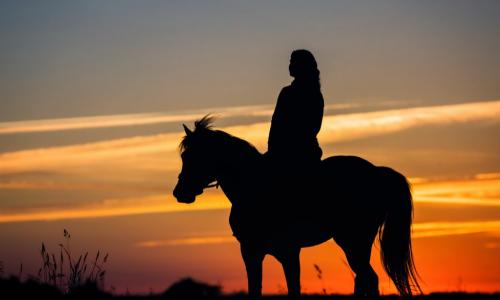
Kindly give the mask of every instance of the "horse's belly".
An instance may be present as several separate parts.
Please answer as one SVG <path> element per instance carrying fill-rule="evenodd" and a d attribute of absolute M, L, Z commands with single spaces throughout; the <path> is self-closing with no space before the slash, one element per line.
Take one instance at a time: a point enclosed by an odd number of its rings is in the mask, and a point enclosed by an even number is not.
<path fill-rule="evenodd" d="M 325 225 L 313 222 L 307 222 L 303 224 L 296 228 L 294 238 L 301 247 L 309 247 L 317 245 L 323 243 L 327 241 L 333 237 L 332 230 L 329 226 L 325 226 Z"/>

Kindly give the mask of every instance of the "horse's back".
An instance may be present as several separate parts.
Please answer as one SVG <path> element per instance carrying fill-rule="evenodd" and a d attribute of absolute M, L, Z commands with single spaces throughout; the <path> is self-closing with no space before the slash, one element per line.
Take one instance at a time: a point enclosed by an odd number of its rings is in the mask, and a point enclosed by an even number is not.
<path fill-rule="evenodd" d="M 331 156 L 321 161 L 324 168 L 335 168 L 344 170 L 347 169 L 353 169 L 351 170 L 366 168 L 371 168 L 376 167 L 372 163 L 360 157 L 356 156 L 344 156 L 340 155 L 336 156 Z"/>
<path fill-rule="evenodd" d="M 324 184 L 335 182 L 337 185 L 341 184 L 345 187 L 353 185 L 365 184 L 367 180 L 374 177 L 377 167 L 365 159 L 355 156 L 331 156 L 322 161 L 319 174 Z"/>
<path fill-rule="evenodd" d="M 353 156 L 332 156 L 323 160 L 320 172 L 319 190 L 320 196 L 318 198 L 322 207 L 329 208 L 335 218 L 341 219 L 348 218 L 357 219 L 365 213 L 377 211 L 382 208 L 381 203 L 385 200 L 380 197 L 379 192 L 383 184 L 380 177 L 379 168 L 368 161 L 359 157 Z"/>

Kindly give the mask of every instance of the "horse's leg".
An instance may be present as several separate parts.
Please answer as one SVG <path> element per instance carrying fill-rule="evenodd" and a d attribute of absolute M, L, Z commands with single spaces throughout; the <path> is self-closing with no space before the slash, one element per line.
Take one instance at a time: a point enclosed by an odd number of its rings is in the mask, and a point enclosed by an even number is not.
<path fill-rule="evenodd" d="M 373 297 L 379 295 L 378 282 L 378 277 L 370 264 L 371 244 L 364 243 L 362 244 L 354 244 L 350 247 L 344 248 L 349 265 L 356 274 L 354 292 L 355 296 L 366 296 Z"/>
<path fill-rule="evenodd" d="M 354 295 L 358 297 L 363 297 L 365 296 L 374 297 L 379 295 L 378 284 L 378 276 L 374 271 L 370 264 L 371 248 L 377 231 L 372 229 L 372 232 L 349 232 L 342 234 L 342 238 L 336 236 L 335 240 L 339 246 L 343 249 L 349 264 L 349 265 L 356 275 L 354 289 Z"/>
<path fill-rule="evenodd" d="M 286 279 L 288 292 L 288 295 L 292 297 L 296 297 L 300 296 L 301 289 L 300 284 L 300 248 L 291 247 L 280 250 L 275 253 L 275 256 L 281 264 L 282 264 Z"/>
<path fill-rule="evenodd" d="M 253 298 L 260 297 L 262 294 L 262 265 L 265 254 L 262 250 L 254 246 L 245 244 L 241 244 L 240 246 L 242 257 L 244 261 L 247 273 L 248 289 L 249 296 Z"/>

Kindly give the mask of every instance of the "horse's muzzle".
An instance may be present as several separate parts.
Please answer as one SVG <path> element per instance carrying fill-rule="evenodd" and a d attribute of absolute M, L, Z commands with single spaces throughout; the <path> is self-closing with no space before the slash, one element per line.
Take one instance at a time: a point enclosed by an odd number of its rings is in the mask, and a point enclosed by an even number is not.
<path fill-rule="evenodd" d="M 174 197 L 176 198 L 179 203 L 188 203 L 186 204 L 192 203 L 195 201 L 196 195 L 192 194 L 188 194 L 184 192 L 181 192 L 181 190 L 177 184 L 173 192 Z"/>
<path fill-rule="evenodd" d="M 189 204 L 194 202 L 195 200 L 195 196 L 184 196 L 182 197 L 176 197 L 177 201 L 180 203 L 184 203 Z"/>

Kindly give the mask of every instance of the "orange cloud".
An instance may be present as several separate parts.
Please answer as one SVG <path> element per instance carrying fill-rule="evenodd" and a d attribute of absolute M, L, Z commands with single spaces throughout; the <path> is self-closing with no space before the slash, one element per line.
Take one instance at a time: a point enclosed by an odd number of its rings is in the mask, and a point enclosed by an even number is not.
<path fill-rule="evenodd" d="M 190 245 L 211 244 L 232 243 L 238 241 L 234 237 L 230 236 L 210 236 L 206 237 L 205 236 L 201 237 L 195 237 L 179 239 L 165 240 L 156 240 L 146 241 L 140 242 L 135 245 L 138 247 L 151 248 L 163 246 L 173 246 Z"/>
<path fill-rule="evenodd" d="M 492 173 L 487 175 L 483 174 L 477 175 L 473 178 L 465 180 L 431 181 L 414 185 L 414 198 L 417 203 L 451 204 L 458 205 L 493 206 L 500 206 L 500 177 Z"/>
<path fill-rule="evenodd" d="M 457 235 L 479 233 L 491 233 L 495 234 L 500 232 L 500 221 L 497 220 L 493 221 L 479 221 L 457 222 L 439 222 L 417 223 L 413 225 L 413 237 L 416 238 L 433 237 L 453 235 Z"/>
<path fill-rule="evenodd" d="M 154 213 L 188 211 L 208 210 L 228 208 L 229 204 L 227 200 L 207 193 L 204 199 L 195 205 L 178 204 L 172 196 L 165 194 L 127 198 L 107 199 L 97 204 L 89 205 L 67 209 L 50 209 L 52 210 L 41 209 L 30 212 L 6 213 L 0 213 L 0 223 L 35 221 L 51 221 L 65 219 L 71 219 L 94 218 Z"/>
<path fill-rule="evenodd" d="M 445 236 L 481 233 L 489 233 L 494 234 L 500 232 L 500 221 L 470 221 L 466 222 L 435 222 L 417 223 L 413 225 L 413 229 L 412 238 L 425 238 Z M 221 235 L 219 236 L 200 236 L 166 240 L 151 240 L 139 242 L 135 244 L 136 247 L 147 248 L 152 248 L 168 246 L 183 246 L 196 245 L 213 244 L 234 243 L 238 241 L 233 236 L 225 235 Z M 498 243 L 489 243 L 484 246 L 491 249 L 498 248 Z"/>

